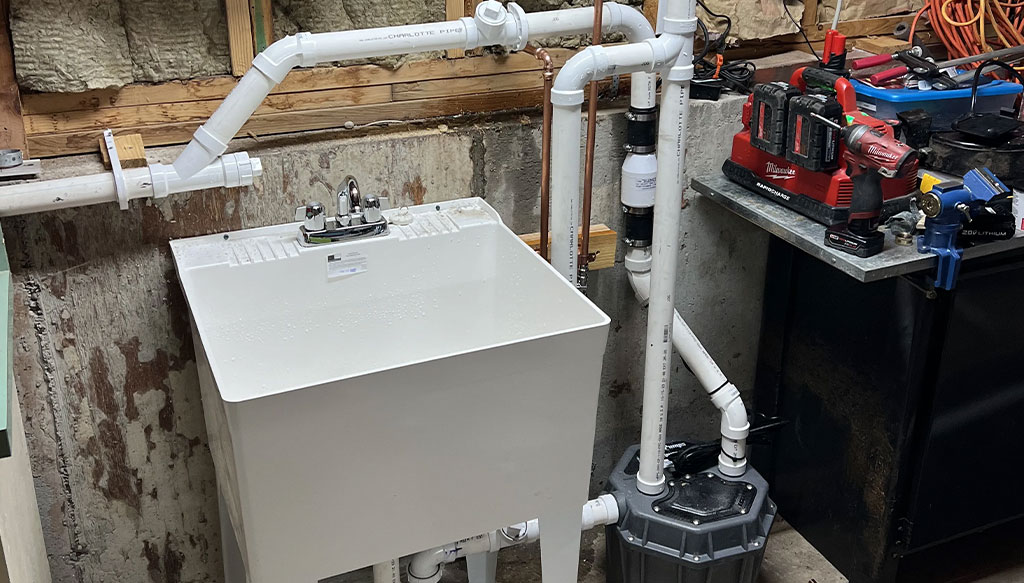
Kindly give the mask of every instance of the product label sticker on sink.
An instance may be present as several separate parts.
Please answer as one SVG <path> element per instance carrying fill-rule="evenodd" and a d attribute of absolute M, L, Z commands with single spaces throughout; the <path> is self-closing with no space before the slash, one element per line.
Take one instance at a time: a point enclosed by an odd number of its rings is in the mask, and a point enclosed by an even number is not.
<path fill-rule="evenodd" d="M 347 252 L 343 253 L 332 254 L 327 257 L 327 275 L 328 279 L 332 279 L 361 273 L 367 270 L 367 258 L 364 254 L 357 252 Z"/>

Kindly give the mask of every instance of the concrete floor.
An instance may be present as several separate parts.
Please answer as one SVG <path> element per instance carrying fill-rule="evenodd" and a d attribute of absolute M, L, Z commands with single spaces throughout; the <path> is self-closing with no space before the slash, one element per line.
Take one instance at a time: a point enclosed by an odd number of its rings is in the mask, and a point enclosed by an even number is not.
<path fill-rule="evenodd" d="M 848 579 L 841 574 L 798 533 L 783 520 L 777 520 L 768 544 L 758 583 L 847 583 Z M 497 583 L 535 583 L 541 580 L 538 544 L 534 543 L 504 550 L 499 557 Z M 606 576 L 604 568 L 605 538 L 602 530 L 597 529 L 584 533 L 581 554 L 579 583 L 606 583 Z M 1024 583 L 1024 552 L 1021 565 L 981 578 L 961 578 L 957 583 Z M 464 560 L 446 567 L 442 583 L 467 583 Z M 331 579 L 330 583 L 365 581 L 368 576 L 368 572 Z"/>

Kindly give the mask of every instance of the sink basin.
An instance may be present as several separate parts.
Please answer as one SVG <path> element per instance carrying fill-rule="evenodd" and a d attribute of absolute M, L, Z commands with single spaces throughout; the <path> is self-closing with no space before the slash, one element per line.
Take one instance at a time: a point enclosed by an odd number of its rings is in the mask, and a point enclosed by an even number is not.
<path fill-rule="evenodd" d="M 230 520 L 223 536 L 236 540 L 248 582 L 311 582 L 534 518 L 541 519 L 542 575 L 550 583 L 574 583 L 578 559 L 580 511 L 587 498 L 600 372 L 609 319 L 503 225 L 495 211 L 479 198 L 409 208 L 414 221 L 406 226 L 391 225 L 387 235 L 312 247 L 297 244 L 298 223 L 174 241 L 171 247 L 191 313 L 206 420 L 220 494 Z"/>

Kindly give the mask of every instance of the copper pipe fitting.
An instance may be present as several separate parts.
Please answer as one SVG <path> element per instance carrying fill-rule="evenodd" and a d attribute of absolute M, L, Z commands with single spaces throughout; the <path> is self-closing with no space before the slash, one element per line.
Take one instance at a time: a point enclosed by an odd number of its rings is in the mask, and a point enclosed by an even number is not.
<path fill-rule="evenodd" d="M 551 129 L 553 111 L 550 97 L 554 78 L 554 63 L 549 53 L 544 49 L 527 44 L 524 51 L 542 62 L 543 66 L 544 91 L 543 96 L 542 153 L 540 204 L 541 211 L 540 226 L 540 255 L 546 260 L 550 260 L 549 255 L 550 186 L 550 163 Z"/>

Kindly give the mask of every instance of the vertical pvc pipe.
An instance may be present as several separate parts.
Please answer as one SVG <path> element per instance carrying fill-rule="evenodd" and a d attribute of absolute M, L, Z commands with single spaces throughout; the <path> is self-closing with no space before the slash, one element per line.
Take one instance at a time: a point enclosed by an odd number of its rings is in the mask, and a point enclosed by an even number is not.
<path fill-rule="evenodd" d="M 678 238 L 682 197 L 684 187 L 685 153 L 689 104 L 689 88 L 692 71 L 693 32 L 688 26 L 695 12 L 695 5 L 689 0 L 673 2 L 665 11 L 666 22 L 674 26 L 665 32 L 674 33 L 682 22 L 683 46 L 673 67 L 663 78 L 663 94 L 658 136 L 658 179 L 655 196 L 655 212 L 652 250 L 651 295 L 649 303 L 639 471 L 637 477 L 637 487 L 643 494 L 659 495 L 665 489 L 664 456 L 672 347 L 672 325 L 674 317 L 674 291 L 678 257 Z"/>
<path fill-rule="evenodd" d="M 390 559 L 392 560 L 373 565 L 373 583 L 401 583 L 400 569 L 398 559 Z"/>
<path fill-rule="evenodd" d="M 581 154 L 580 141 L 582 126 L 582 105 L 565 105 L 553 104 L 551 162 L 552 171 L 551 200 L 551 221 L 552 227 L 551 264 L 559 273 L 569 281 L 575 283 L 577 270 L 577 247 L 575 239 L 578 227 L 578 214 Z"/>

